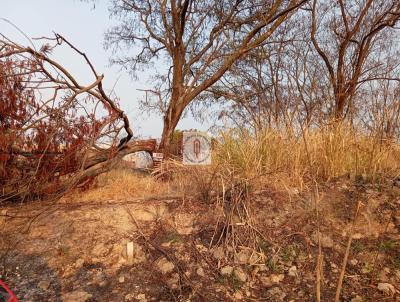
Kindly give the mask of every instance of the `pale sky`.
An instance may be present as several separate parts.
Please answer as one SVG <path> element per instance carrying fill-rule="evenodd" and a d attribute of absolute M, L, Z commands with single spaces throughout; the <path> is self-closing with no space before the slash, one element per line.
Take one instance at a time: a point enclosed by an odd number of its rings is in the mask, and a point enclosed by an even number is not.
<path fill-rule="evenodd" d="M 103 0 L 97 1 L 95 10 L 92 3 L 86 3 L 76 0 L 0 0 L 0 17 L 9 20 L 31 38 L 46 36 L 51 37 L 53 32 L 57 32 L 65 37 L 88 56 L 94 65 L 98 72 L 105 74 L 104 86 L 110 90 L 118 79 L 115 89 L 117 96 L 121 99 L 120 106 L 127 114 L 131 122 L 131 126 L 135 133 L 147 137 L 160 137 L 162 130 L 162 116 L 149 116 L 138 111 L 139 99 L 144 95 L 136 89 L 151 88 L 150 84 L 145 81 L 136 81 L 131 79 L 129 75 L 117 66 L 109 66 L 110 52 L 103 50 L 103 34 L 116 20 L 109 20 L 108 6 L 110 2 Z M 84 62 L 77 60 L 77 56 L 63 48 L 63 50 L 54 53 L 54 58 L 73 72 L 79 78 L 83 81 L 93 81 Z M 0 20 L 0 32 L 13 40 L 25 45 L 30 43 L 27 39 L 7 22 Z M 206 130 L 210 125 L 202 125 L 194 121 L 191 116 L 182 120 L 178 125 L 178 129 L 193 129 Z M 137 74 L 139 79 L 146 79 L 146 72 Z"/>

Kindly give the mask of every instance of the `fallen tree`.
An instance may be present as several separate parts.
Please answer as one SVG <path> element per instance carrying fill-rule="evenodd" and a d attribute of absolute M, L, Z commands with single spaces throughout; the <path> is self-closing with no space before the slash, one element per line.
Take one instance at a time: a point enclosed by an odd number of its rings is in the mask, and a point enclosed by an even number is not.
<path fill-rule="evenodd" d="M 127 116 L 118 106 L 118 99 L 106 93 L 103 87 L 103 75 L 98 74 L 88 57 L 62 36 L 57 33 L 54 38 L 43 38 L 44 44 L 40 49 L 22 46 L 0 35 L 0 202 L 13 201 L 25 201 L 34 199 L 53 198 L 61 196 L 66 190 L 83 184 L 109 169 L 121 158 L 127 154 L 140 151 L 152 152 L 156 145 L 155 140 L 130 142 L 133 135 Z M 93 76 L 92 83 L 83 84 L 64 66 L 49 56 L 55 49 L 62 46 L 69 47 L 85 64 Z"/>

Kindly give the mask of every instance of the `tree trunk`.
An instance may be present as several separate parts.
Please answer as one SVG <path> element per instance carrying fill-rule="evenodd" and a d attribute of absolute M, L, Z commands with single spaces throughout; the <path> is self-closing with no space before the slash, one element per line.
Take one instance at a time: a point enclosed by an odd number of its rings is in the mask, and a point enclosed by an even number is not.
<path fill-rule="evenodd" d="M 171 150 L 171 144 L 173 137 L 174 132 L 177 125 L 179 121 L 183 111 L 183 109 L 180 105 L 180 107 L 176 108 L 176 110 L 170 109 L 174 107 L 170 107 L 164 117 L 164 122 L 162 135 L 158 151 L 164 153 L 164 158 L 168 158 L 170 156 Z"/>
<path fill-rule="evenodd" d="M 342 120 L 344 117 L 344 111 L 345 107 L 347 104 L 347 100 L 346 96 L 343 92 L 339 92 L 337 98 L 336 96 L 335 113 L 335 119 L 338 120 Z"/>

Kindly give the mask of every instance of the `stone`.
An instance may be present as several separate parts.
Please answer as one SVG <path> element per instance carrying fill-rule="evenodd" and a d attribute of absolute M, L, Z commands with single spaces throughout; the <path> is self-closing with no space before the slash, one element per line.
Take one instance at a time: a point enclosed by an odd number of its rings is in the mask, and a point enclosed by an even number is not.
<path fill-rule="evenodd" d="M 214 258 L 217 260 L 221 260 L 224 259 L 225 256 L 224 251 L 222 247 L 218 247 L 214 249 L 212 253 Z"/>
<path fill-rule="evenodd" d="M 238 291 L 233 294 L 235 295 L 233 295 L 236 300 L 242 300 L 243 298 L 243 296 L 241 292 Z"/>
<path fill-rule="evenodd" d="M 47 290 L 50 286 L 50 282 L 46 280 L 43 280 L 38 283 L 38 287 L 44 291 L 48 291 Z"/>
<path fill-rule="evenodd" d="M 388 283 L 378 283 L 378 287 L 377 285 L 378 290 L 379 290 L 385 293 L 386 294 L 391 295 L 395 293 L 396 291 L 393 285 Z"/>
<path fill-rule="evenodd" d="M 334 241 L 327 235 L 321 233 L 320 235 L 321 245 L 322 247 L 327 248 L 332 248 L 334 245 Z M 311 238 L 315 244 L 318 244 L 318 234 L 319 233 L 315 232 L 311 235 Z"/>
<path fill-rule="evenodd" d="M 292 277 L 297 277 L 298 275 L 297 271 L 297 267 L 295 266 L 291 266 L 293 267 L 290 267 L 288 271 L 288 275 Z"/>
<path fill-rule="evenodd" d="M 235 261 L 240 264 L 248 264 L 250 259 L 251 255 L 250 251 L 246 250 L 241 250 L 239 253 L 235 254 Z"/>
<path fill-rule="evenodd" d="M 109 251 L 109 249 L 102 243 L 96 244 L 92 251 L 92 254 L 96 257 L 102 257 L 106 256 Z"/>
<path fill-rule="evenodd" d="M 357 295 L 351 299 L 351 302 L 363 302 L 363 298 L 361 296 Z"/>
<path fill-rule="evenodd" d="M 175 227 L 179 235 L 188 235 L 192 234 L 195 229 L 193 225 L 196 217 L 192 214 L 184 213 L 180 213 L 174 216 Z"/>
<path fill-rule="evenodd" d="M 263 272 L 267 271 L 268 269 L 266 265 L 265 264 L 262 264 L 257 266 L 258 267 L 258 271 Z"/>
<path fill-rule="evenodd" d="M 120 276 L 118 280 L 120 284 L 121 283 L 124 283 L 125 281 L 125 277 L 124 276 Z"/>
<path fill-rule="evenodd" d="M 284 275 L 282 274 L 273 274 L 267 277 L 264 276 L 260 277 L 260 280 L 263 286 L 266 287 L 270 287 L 274 285 L 279 284 L 284 279 Z"/>
<path fill-rule="evenodd" d="M 284 280 L 284 275 L 282 274 L 272 274 L 270 277 L 272 283 L 277 284 L 278 284 L 282 281 Z"/>
<path fill-rule="evenodd" d="M 127 257 L 126 258 L 128 263 L 132 265 L 133 264 L 137 264 L 142 263 L 146 261 L 146 255 L 142 248 L 143 247 L 138 244 L 133 242 L 129 242 L 126 244 L 126 248 L 123 253 L 123 256 Z"/>
<path fill-rule="evenodd" d="M 75 262 L 74 266 L 76 266 L 74 267 L 78 269 L 82 267 L 85 261 L 83 260 L 85 259 L 79 259 Z"/>
<path fill-rule="evenodd" d="M 141 293 L 142 294 L 138 294 L 136 297 L 136 299 L 140 301 L 141 302 L 146 302 L 147 300 L 145 294 Z"/>
<path fill-rule="evenodd" d="M 130 294 L 125 295 L 125 298 L 124 296 L 125 301 L 133 301 L 135 298 L 134 294 L 130 293 Z"/>
<path fill-rule="evenodd" d="M 389 278 L 387 272 L 384 270 L 383 270 L 379 272 L 378 275 L 378 280 L 382 282 L 383 283 L 388 282 L 389 280 Z"/>
<path fill-rule="evenodd" d="M 268 294 L 279 299 L 279 301 L 284 301 L 284 299 L 286 296 L 286 294 L 278 287 L 274 287 L 266 292 L 268 293 Z"/>
<path fill-rule="evenodd" d="M 80 302 L 84 302 L 92 298 L 92 295 L 82 290 L 78 290 L 76 291 L 70 292 L 63 295 L 62 298 L 63 301 L 69 301 Z"/>
<path fill-rule="evenodd" d="M 273 225 L 273 220 L 269 218 L 266 218 L 264 221 L 265 225 L 269 226 Z"/>
<path fill-rule="evenodd" d="M 390 268 L 388 267 L 384 267 L 383 270 L 387 273 L 391 273 Z"/>
<path fill-rule="evenodd" d="M 246 282 L 247 278 L 247 274 L 240 268 L 235 268 L 233 274 L 234 272 L 234 276 L 241 282 Z"/>
<path fill-rule="evenodd" d="M 98 273 L 93 276 L 92 282 L 97 284 L 101 287 L 103 287 L 107 285 L 108 284 L 108 280 L 107 277 L 104 272 L 99 271 Z"/>
<path fill-rule="evenodd" d="M 132 214 L 136 220 L 145 221 L 149 222 L 157 219 L 157 217 L 155 214 L 148 211 L 144 209 L 134 209 L 136 210 L 132 211 Z"/>
<path fill-rule="evenodd" d="M 153 160 L 151 156 L 148 152 L 142 151 L 138 151 L 140 152 L 137 152 L 126 155 L 122 158 L 122 162 L 126 167 L 131 168 L 146 170 L 147 169 L 151 169 L 153 166 Z"/>
<path fill-rule="evenodd" d="M 208 248 L 201 244 L 196 244 L 196 246 L 197 250 L 201 253 L 204 253 L 208 251 Z"/>
<path fill-rule="evenodd" d="M 163 242 L 161 245 L 161 247 L 166 248 L 170 248 L 172 245 L 174 241 L 172 239 L 171 241 Z"/>
<path fill-rule="evenodd" d="M 353 266 L 356 266 L 358 264 L 358 260 L 354 259 L 350 260 L 350 264 Z"/>
<path fill-rule="evenodd" d="M 158 268 L 161 272 L 162 274 L 166 274 L 173 271 L 175 267 L 173 263 L 169 261 L 164 257 L 161 257 L 156 263 L 156 264 Z"/>
<path fill-rule="evenodd" d="M 221 274 L 225 276 L 230 275 L 231 275 L 233 271 L 233 267 L 231 266 L 226 266 L 222 268 L 221 269 Z"/>
<path fill-rule="evenodd" d="M 263 286 L 268 288 L 272 286 L 274 284 L 271 281 L 270 277 L 262 276 L 259 277 L 259 278 L 261 282 L 261 283 Z"/>
<path fill-rule="evenodd" d="M 199 267 L 196 271 L 197 275 L 199 275 L 201 277 L 205 277 L 205 275 L 204 271 L 202 267 Z"/>
<path fill-rule="evenodd" d="M 134 249 L 133 242 L 128 242 L 126 246 L 126 255 L 128 262 L 128 263 L 133 263 L 133 257 Z"/>
<path fill-rule="evenodd" d="M 173 275 L 172 273 L 171 279 L 170 277 L 167 281 L 168 286 L 172 289 L 177 289 L 178 287 L 179 282 L 180 278 L 179 279 L 179 274 L 175 273 Z"/>

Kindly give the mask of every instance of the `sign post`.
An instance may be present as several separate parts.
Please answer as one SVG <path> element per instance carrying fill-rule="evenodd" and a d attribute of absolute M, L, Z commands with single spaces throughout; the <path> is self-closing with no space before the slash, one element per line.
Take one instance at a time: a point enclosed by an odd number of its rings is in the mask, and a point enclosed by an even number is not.
<path fill-rule="evenodd" d="M 211 139 L 205 133 L 192 131 L 184 131 L 183 134 L 182 152 L 183 154 L 183 165 L 211 165 L 211 150 L 212 152 L 211 143 Z"/>

